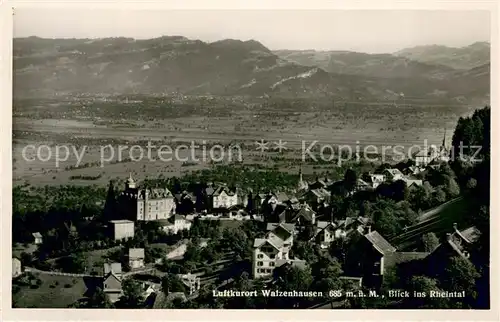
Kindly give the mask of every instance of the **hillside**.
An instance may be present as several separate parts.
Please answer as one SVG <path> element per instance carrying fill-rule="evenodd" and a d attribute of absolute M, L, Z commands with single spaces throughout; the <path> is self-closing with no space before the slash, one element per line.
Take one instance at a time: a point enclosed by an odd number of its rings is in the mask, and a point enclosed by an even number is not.
<path fill-rule="evenodd" d="M 456 69 L 469 69 L 481 66 L 490 62 L 490 44 L 486 42 L 477 42 L 465 47 L 456 48 L 437 45 L 424 46 L 420 46 L 404 49 L 395 53 L 396 56 L 408 58 L 419 62 L 444 65 Z"/>
<path fill-rule="evenodd" d="M 338 59 L 327 68 L 318 64 L 308 64 L 283 58 L 282 54 L 277 55 L 255 40 L 243 41 L 230 39 L 209 43 L 178 36 L 172 36 L 143 40 L 124 38 L 89 39 L 43 39 L 35 37 L 14 39 L 14 97 L 38 97 L 72 93 L 103 94 L 119 94 L 130 93 L 153 94 L 180 92 L 184 94 L 242 95 L 261 96 L 266 95 L 300 97 L 312 97 L 325 96 L 348 100 L 372 101 L 377 100 L 395 100 L 402 92 L 408 97 L 450 99 L 458 97 L 483 98 L 489 94 L 489 85 L 485 87 L 483 81 L 476 82 L 477 75 L 449 78 L 456 72 L 448 67 L 427 65 L 388 55 L 375 56 L 358 53 L 338 53 Z M 353 72 L 347 73 L 340 69 L 341 64 Z"/>
<path fill-rule="evenodd" d="M 388 54 L 373 54 L 345 51 L 320 51 L 308 50 L 304 51 L 284 50 L 279 50 L 274 52 L 278 56 L 289 61 L 306 66 L 317 66 L 329 72 L 341 74 L 360 75 L 374 77 L 395 78 L 418 77 L 424 77 L 432 79 L 443 79 L 453 69 L 446 66 L 433 65 L 422 63 L 403 57 L 399 57 Z"/>

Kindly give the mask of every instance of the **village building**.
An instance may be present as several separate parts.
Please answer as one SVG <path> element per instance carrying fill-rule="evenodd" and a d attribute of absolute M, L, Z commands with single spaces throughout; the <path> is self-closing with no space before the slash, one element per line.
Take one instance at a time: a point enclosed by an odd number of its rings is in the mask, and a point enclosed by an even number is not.
<path fill-rule="evenodd" d="M 286 214 L 286 222 L 295 224 L 298 226 L 314 225 L 316 222 L 316 213 L 308 204 L 304 202 L 297 210 L 291 209 L 287 209 Z"/>
<path fill-rule="evenodd" d="M 104 276 L 108 276 L 111 273 L 113 273 L 116 277 L 121 278 L 122 274 L 122 267 L 121 263 L 113 262 L 115 263 L 104 263 L 103 267 L 104 275 Z"/>
<path fill-rule="evenodd" d="M 32 234 L 33 238 L 33 242 L 35 245 L 39 245 L 43 243 L 43 238 L 40 232 L 36 232 Z"/>
<path fill-rule="evenodd" d="M 416 188 L 423 185 L 423 180 L 419 179 L 407 178 L 406 176 L 404 180 L 408 188 Z"/>
<path fill-rule="evenodd" d="M 116 275 L 111 271 L 106 275 L 104 276 L 103 281 L 103 291 L 107 296 L 112 304 L 119 300 L 123 293 L 122 286 L 122 282 L 121 278 Z"/>
<path fill-rule="evenodd" d="M 392 169 L 385 169 L 383 172 L 384 177 L 385 175 L 385 180 L 394 182 L 400 180 L 404 180 L 404 175 L 399 169 L 395 168 L 390 168 Z"/>
<path fill-rule="evenodd" d="M 386 179 L 384 174 L 375 174 L 369 173 L 363 176 L 364 181 L 372 188 L 375 189 L 381 184 L 384 183 Z"/>
<path fill-rule="evenodd" d="M 149 188 L 139 189 L 131 175 L 127 180 L 125 190 L 120 195 L 118 200 L 120 212 L 124 213 L 126 218 L 136 221 L 151 221 L 163 219 L 167 219 L 175 214 L 176 208 L 175 198 L 167 188 Z"/>
<path fill-rule="evenodd" d="M 241 205 L 245 207 L 247 206 L 248 202 L 248 193 L 241 188 L 237 187 L 235 190 L 235 191 L 237 198 L 236 205 Z"/>
<path fill-rule="evenodd" d="M 189 214 L 193 212 L 195 210 L 196 206 L 197 199 L 195 195 L 194 194 L 187 191 L 183 191 L 182 193 L 178 193 L 174 195 L 175 202 L 177 206 L 176 211 L 183 214 Z"/>
<path fill-rule="evenodd" d="M 301 199 L 303 200 L 310 205 L 311 205 L 312 209 L 316 210 L 316 211 L 321 207 L 319 206 L 327 205 L 330 201 L 330 197 L 331 193 L 327 190 L 324 188 L 319 188 L 315 189 L 309 190 L 302 195 Z"/>
<path fill-rule="evenodd" d="M 155 285 L 151 283 L 147 282 L 141 282 L 140 287 L 141 285 L 142 292 L 142 296 L 144 299 L 148 299 L 150 296 L 158 291 L 157 288 L 160 288 Z"/>
<path fill-rule="evenodd" d="M 297 192 L 303 192 L 308 190 L 309 188 L 309 184 L 305 181 L 303 180 L 302 169 L 300 169 L 299 172 L 299 178 L 296 189 Z"/>
<path fill-rule="evenodd" d="M 135 225 L 133 221 L 127 220 L 112 220 L 111 222 L 110 220 L 110 225 L 112 237 L 115 241 L 118 240 L 122 240 L 134 237 L 134 233 Z"/>
<path fill-rule="evenodd" d="M 441 162 L 448 162 L 450 155 L 450 151 L 447 147 L 446 140 L 446 129 L 445 129 L 442 143 L 440 147 L 436 147 L 436 145 L 432 145 L 429 147 L 426 146 L 424 149 L 422 149 L 413 155 L 413 159 L 416 167 L 426 167 L 432 163 L 437 164 Z"/>
<path fill-rule="evenodd" d="M 355 192 L 370 190 L 368 189 L 372 189 L 372 185 L 371 185 L 367 182 L 359 178 L 358 178 L 356 182 Z"/>
<path fill-rule="evenodd" d="M 284 204 L 275 203 L 271 203 L 269 204 L 265 203 L 262 207 L 262 211 L 261 211 L 264 217 L 264 221 L 268 222 L 269 223 L 277 223 L 286 222 L 287 216 L 289 210 L 288 206 Z"/>
<path fill-rule="evenodd" d="M 413 165 L 406 168 L 402 171 L 405 175 L 416 175 L 420 173 L 425 170 L 425 167 L 421 167 L 414 165 Z"/>
<path fill-rule="evenodd" d="M 220 187 L 215 190 L 212 196 L 212 207 L 216 209 L 219 208 L 226 208 L 226 209 L 230 207 L 238 204 L 238 195 L 236 192 L 236 190 L 232 190 L 228 188 L 223 186 L 224 187 Z"/>
<path fill-rule="evenodd" d="M 160 221 L 159 222 L 163 230 L 168 233 L 175 234 L 183 230 L 188 230 L 190 229 L 192 225 L 192 221 L 187 219 L 186 220 L 186 216 L 177 214 L 166 220 Z"/>
<path fill-rule="evenodd" d="M 318 221 L 316 227 L 316 232 L 313 238 L 315 242 L 319 244 L 321 248 L 328 248 L 331 243 L 336 239 L 345 238 L 350 234 L 355 231 L 357 231 L 362 234 L 368 226 L 369 218 L 364 217 L 360 217 L 356 218 L 349 217 L 343 220 L 327 221 Z"/>
<path fill-rule="evenodd" d="M 428 265 L 440 265 L 445 268 L 444 261 L 445 261 L 452 256 L 460 256 L 469 260 L 475 264 L 476 255 L 472 247 L 473 243 L 477 241 L 481 234 L 481 233 L 477 228 L 473 226 L 463 230 L 459 230 L 456 223 L 453 226 L 453 232 L 446 235 L 446 240 L 442 243 L 427 257 Z"/>
<path fill-rule="evenodd" d="M 136 269 L 143 268 L 145 265 L 145 255 L 144 248 L 130 248 L 129 251 L 128 256 L 128 260 L 130 269 Z"/>
<path fill-rule="evenodd" d="M 317 177 L 315 181 L 308 184 L 308 188 L 309 190 L 318 189 L 324 188 L 325 189 L 329 187 L 333 182 L 330 179 L 326 178 L 322 179 L 318 178 Z"/>
<path fill-rule="evenodd" d="M 21 261 L 17 258 L 12 258 L 12 278 L 14 278 L 20 276 L 22 273 L 22 266 Z"/>
<path fill-rule="evenodd" d="M 272 192 L 271 191 L 266 194 L 259 194 L 260 200 L 261 200 L 260 204 L 262 208 L 268 207 L 269 205 L 284 204 L 289 204 L 293 199 L 297 199 L 294 196 L 282 191 Z"/>
<path fill-rule="evenodd" d="M 363 278 L 364 283 L 368 286 L 373 287 L 379 287 L 382 282 L 383 276 L 385 272 L 385 258 L 396 251 L 396 248 L 394 247 L 376 231 L 372 231 L 368 228 L 368 233 L 362 235 L 355 250 L 356 254 L 351 254 L 351 258 L 355 261 L 354 265 L 356 268 L 356 274 Z"/>
<path fill-rule="evenodd" d="M 192 295 L 200 289 L 201 285 L 201 279 L 196 275 L 189 273 L 187 274 L 183 274 L 179 275 L 179 277 L 183 283 L 187 287 L 189 291 L 189 295 Z"/>
<path fill-rule="evenodd" d="M 419 151 L 413 155 L 413 159 L 416 167 L 425 167 L 429 165 L 438 155 L 438 154 L 435 148 L 432 147 L 427 149 L 423 149 Z"/>
<path fill-rule="evenodd" d="M 275 268 L 283 265 L 289 263 L 293 265 L 305 266 L 305 261 L 297 259 L 290 258 L 289 253 L 293 244 L 294 232 L 290 227 L 279 223 L 275 228 L 268 232 L 265 238 L 256 238 L 254 241 L 253 248 L 252 271 L 254 278 L 268 277 L 271 276 Z"/>

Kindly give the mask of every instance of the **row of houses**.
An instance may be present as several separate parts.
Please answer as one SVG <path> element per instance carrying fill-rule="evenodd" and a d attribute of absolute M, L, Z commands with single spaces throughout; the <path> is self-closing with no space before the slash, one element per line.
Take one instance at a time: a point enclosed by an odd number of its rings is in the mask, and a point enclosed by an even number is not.
<path fill-rule="evenodd" d="M 119 220 L 113 220 L 109 221 L 109 232 L 114 240 L 125 240 L 134 237 L 135 233 L 135 222 L 130 220 L 123 219 Z M 156 220 L 162 230 L 170 234 L 176 234 L 183 230 L 189 230 L 192 225 L 192 220 L 188 219 L 188 216 L 176 214 L 166 219 L 160 220 Z"/>
<path fill-rule="evenodd" d="M 474 226 L 460 231 L 454 223 L 453 233 L 448 233 L 445 241 L 431 252 L 401 252 L 376 231 L 371 231 L 371 226 L 367 218 L 360 217 L 330 222 L 318 221 L 315 227 L 316 231 L 310 242 L 319 244 L 323 248 L 327 248 L 334 240 L 347 238 L 355 234 L 359 236 L 353 249 L 355 253 L 350 254 L 347 266 L 350 271 L 346 272 L 349 276 L 359 277 L 367 287 L 380 287 L 384 276 L 390 268 L 403 263 L 416 261 L 422 271 L 429 273 L 436 267 L 446 267 L 445 260 L 451 256 L 460 256 L 474 262 L 474 254 L 472 250 L 472 245 L 480 237 L 480 232 Z M 252 270 L 254 278 L 271 277 L 275 268 L 285 264 L 301 267 L 308 265 L 305 261 L 298 258 L 291 258 L 290 253 L 295 238 L 300 229 L 297 225 L 286 223 L 267 223 L 267 232 L 264 238 L 256 238 L 253 245 Z"/>
<path fill-rule="evenodd" d="M 125 189 L 120 194 L 117 201 L 118 206 L 118 210 L 122 219 L 127 219 L 137 221 L 145 221 L 166 220 L 176 214 L 176 209 L 181 206 L 187 206 L 193 208 L 197 201 L 197 197 L 191 192 L 185 191 L 174 194 L 166 188 L 138 188 L 136 183 L 130 174 L 126 182 Z M 240 204 L 247 204 L 246 196 L 241 189 L 237 188 L 232 189 L 224 185 L 218 186 L 210 185 L 203 190 L 205 190 L 203 194 L 206 198 L 205 202 L 207 207 L 212 209 L 227 208 Z"/>
<path fill-rule="evenodd" d="M 294 239 L 300 231 L 304 230 L 304 225 L 312 225 L 314 232 L 310 242 L 319 244 L 321 248 L 328 248 L 331 243 L 335 240 L 345 238 L 353 232 L 363 233 L 366 229 L 370 229 L 368 218 L 361 217 L 332 221 L 311 221 L 312 217 L 307 216 L 295 218 L 305 218 L 306 222 L 298 220 L 292 223 L 288 222 L 267 223 L 267 232 L 263 238 L 255 238 L 253 245 L 253 255 L 252 266 L 253 276 L 256 278 L 271 276 L 275 268 L 287 264 L 300 267 L 304 267 L 306 262 L 298 258 L 294 258 L 290 257 L 290 251 L 293 245 Z M 304 212 L 299 211 L 299 213 L 304 214 Z"/>
<path fill-rule="evenodd" d="M 128 277 L 124 274 L 123 275 L 121 263 L 104 263 L 104 275 L 102 276 L 100 285 L 98 285 L 108 297 L 112 303 L 117 302 L 123 294 L 122 284 L 124 279 Z M 200 278 L 193 274 L 183 274 L 178 276 L 186 287 L 189 295 L 191 295 L 198 291 L 201 287 Z M 159 292 L 163 292 L 159 284 L 141 281 L 140 283 L 143 289 L 143 293 L 142 294 L 143 298 L 147 298 L 153 293 L 158 294 Z M 138 260 L 137 255 L 140 255 L 137 249 L 131 249 L 129 252 L 129 261 Z M 131 256 L 135 256 L 133 260 Z M 139 254 L 132 254 L 137 253 Z"/>

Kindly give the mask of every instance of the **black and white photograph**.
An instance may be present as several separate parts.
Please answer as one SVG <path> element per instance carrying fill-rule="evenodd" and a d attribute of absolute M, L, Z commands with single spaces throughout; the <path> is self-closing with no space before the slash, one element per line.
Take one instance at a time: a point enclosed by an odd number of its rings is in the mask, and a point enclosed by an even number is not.
<path fill-rule="evenodd" d="M 10 286 L 11 309 L 94 309 L 339 310 L 492 310 L 490 271 L 490 194 L 492 17 L 489 10 L 248 10 L 142 9 L 139 4 L 134 8 L 14 7 L 12 11 L 12 130 L 11 134 L 12 192 L 11 226 L 12 278 L 3 276 Z"/>

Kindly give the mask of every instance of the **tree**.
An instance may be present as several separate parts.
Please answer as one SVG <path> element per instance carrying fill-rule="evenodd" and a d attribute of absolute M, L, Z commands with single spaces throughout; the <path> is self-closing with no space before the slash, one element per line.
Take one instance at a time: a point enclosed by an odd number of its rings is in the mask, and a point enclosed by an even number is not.
<path fill-rule="evenodd" d="M 382 236 L 392 236 L 400 232 L 403 227 L 401 215 L 396 212 L 398 210 L 394 201 L 390 199 L 379 199 L 374 205 L 373 215 L 374 229 L 378 231 Z"/>
<path fill-rule="evenodd" d="M 454 198 L 460 195 L 460 188 L 455 179 L 451 178 L 449 178 L 446 185 L 446 193 L 450 198 Z"/>
<path fill-rule="evenodd" d="M 173 177 L 171 180 L 171 185 L 173 194 L 174 193 L 180 193 L 182 192 L 182 188 L 179 179 L 177 177 Z"/>
<path fill-rule="evenodd" d="M 185 292 L 186 288 L 184 284 L 177 275 L 171 274 L 167 274 L 162 278 L 161 283 L 162 291 L 167 295 L 172 292 Z"/>
<path fill-rule="evenodd" d="M 357 175 L 355 171 L 351 169 L 347 169 L 344 175 L 344 187 L 345 187 L 347 191 L 352 192 L 355 188 L 357 184 Z"/>
<path fill-rule="evenodd" d="M 248 214 L 254 214 L 255 209 L 254 205 L 254 201 L 253 196 L 251 192 L 250 191 L 247 200 L 246 210 Z"/>
<path fill-rule="evenodd" d="M 247 236 L 243 230 L 239 228 L 234 229 L 230 229 L 226 228 L 223 233 L 221 244 L 222 247 L 227 249 L 233 251 L 237 257 L 243 258 L 249 258 L 251 255 L 251 245 Z"/>
<path fill-rule="evenodd" d="M 313 246 L 310 242 L 302 241 L 299 240 L 293 243 L 292 249 L 293 257 L 296 258 L 307 261 L 308 262 L 316 262 L 317 258 L 315 250 Z"/>
<path fill-rule="evenodd" d="M 424 246 L 424 250 L 427 252 L 431 252 L 435 250 L 439 245 L 439 240 L 436 235 L 432 232 L 430 233 L 428 233 L 422 236 L 422 241 Z"/>
<path fill-rule="evenodd" d="M 130 279 L 125 279 L 122 284 L 123 295 L 120 298 L 116 305 L 117 307 L 122 308 L 140 308 L 143 303 L 144 299 L 142 294 L 142 290 L 141 286 L 137 281 Z"/>
<path fill-rule="evenodd" d="M 444 309 L 448 307 L 448 302 L 447 298 L 434 297 L 430 297 L 431 291 L 443 292 L 438 286 L 437 280 L 424 276 L 413 276 L 410 281 L 408 288 L 408 290 L 412 296 L 404 300 L 404 306 L 411 309 L 418 308 L 425 308 Z"/>
<path fill-rule="evenodd" d="M 439 205 L 445 202 L 446 202 L 446 194 L 442 188 L 443 187 L 438 187 L 434 192 L 432 197 L 434 205 Z"/>
<path fill-rule="evenodd" d="M 309 241 L 314 237 L 316 230 L 316 226 L 310 223 L 306 223 L 306 224 L 303 230 L 299 234 L 298 239 L 304 241 Z"/>
<path fill-rule="evenodd" d="M 309 290 L 311 286 L 313 279 L 310 268 L 308 267 L 302 269 L 298 267 L 286 264 L 279 267 L 274 270 L 274 277 L 276 281 L 276 285 L 279 290 L 288 291 L 298 290 L 305 291 Z M 307 302 L 309 299 L 299 298 L 286 297 L 278 299 L 276 304 L 284 308 L 290 308 L 299 306 L 301 302 Z"/>
<path fill-rule="evenodd" d="M 467 259 L 460 256 L 454 256 L 449 259 L 449 263 L 445 267 L 444 272 L 440 277 L 441 284 L 444 289 L 452 291 L 465 291 L 466 295 L 474 297 L 476 296 L 475 283 L 476 285 L 476 279 L 480 277 L 480 275 L 477 271 L 473 264 Z"/>
<path fill-rule="evenodd" d="M 402 180 L 397 180 L 391 184 L 392 196 L 392 198 L 396 201 L 398 201 L 407 200 L 409 196 L 409 190 L 408 190 L 406 182 Z"/>
<path fill-rule="evenodd" d="M 283 265 L 276 269 L 275 270 L 275 277 L 277 281 L 278 288 L 282 290 L 308 290 L 313 280 L 311 273 L 311 269 L 307 267 L 303 269 L 295 266 L 289 265 Z"/>
<path fill-rule="evenodd" d="M 467 182 L 466 186 L 467 190 L 474 190 L 476 188 L 477 184 L 477 180 L 473 178 L 470 178 Z"/>
<path fill-rule="evenodd" d="M 88 308 L 112 308 L 113 304 L 111 302 L 108 297 L 101 288 L 97 287 L 95 291 L 89 299 L 87 305 Z"/>
<path fill-rule="evenodd" d="M 83 273 L 85 270 L 85 259 L 82 253 L 78 252 L 78 253 L 71 254 L 70 256 L 66 256 L 61 258 L 57 260 L 57 264 L 64 272 L 73 273 Z"/>
<path fill-rule="evenodd" d="M 201 251 L 199 245 L 195 241 L 191 241 L 186 247 L 186 251 L 183 258 L 185 262 L 190 262 L 199 263 L 201 260 Z"/>
<path fill-rule="evenodd" d="M 22 252 L 20 258 L 21 256 L 20 260 L 23 266 L 27 266 L 33 261 L 33 257 L 30 253 L 24 252 Z"/>
<path fill-rule="evenodd" d="M 316 284 L 316 288 L 328 294 L 329 290 L 339 289 L 343 286 L 339 278 L 343 272 L 340 264 L 336 258 L 332 258 L 329 256 L 321 256 L 318 262 L 313 265 L 313 271 L 315 276 Z"/>

